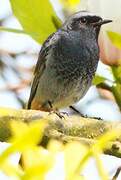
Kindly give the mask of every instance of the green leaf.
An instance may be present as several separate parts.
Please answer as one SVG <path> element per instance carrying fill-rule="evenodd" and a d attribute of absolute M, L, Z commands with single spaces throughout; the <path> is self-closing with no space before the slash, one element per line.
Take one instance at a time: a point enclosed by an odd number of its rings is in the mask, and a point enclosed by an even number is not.
<path fill-rule="evenodd" d="M 104 82 L 104 81 L 107 79 L 99 75 L 95 75 L 95 77 L 93 79 L 93 85 L 97 85 Z"/>
<path fill-rule="evenodd" d="M 55 26 L 52 21 L 52 17 L 56 17 L 56 15 L 53 9 L 49 0 L 34 0 L 36 1 L 30 0 L 10 0 L 11 6 L 14 14 L 17 18 L 21 24 L 24 30 L 25 31 L 30 33 L 31 37 L 40 43 L 42 43 L 47 37 L 49 35 L 56 30 Z"/>
<path fill-rule="evenodd" d="M 109 31 L 107 31 L 107 34 L 109 38 L 113 44 L 115 46 L 120 49 L 121 49 L 121 34 L 115 32 Z"/>

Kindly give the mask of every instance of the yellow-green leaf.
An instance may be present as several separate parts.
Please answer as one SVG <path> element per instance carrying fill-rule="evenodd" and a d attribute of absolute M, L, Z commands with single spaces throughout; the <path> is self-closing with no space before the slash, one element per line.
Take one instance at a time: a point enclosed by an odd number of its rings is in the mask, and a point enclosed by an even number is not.
<path fill-rule="evenodd" d="M 102 163 L 100 156 L 101 156 L 101 152 L 97 152 L 99 151 L 94 149 L 93 154 L 94 157 L 96 162 L 98 171 L 101 178 L 101 179 L 105 180 L 109 180 L 108 174 L 104 167 L 104 165 Z"/>
<path fill-rule="evenodd" d="M 1 167 L 0 165 L 0 170 L 2 170 L 6 175 L 10 177 L 10 176 L 15 177 L 21 177 L 23 174 L 24 173 L 22 169 L 19 165 L 15 165 L 17 166 L 11 164 L 8 159 L 7 161 L 5 161 L 2 165 Z"/>
<path fill-rule="evenodd" d="M 77 176 L 79 172 L 77 172 L 78 167 L 83 157 L 87 152 L 88 151 L 86 147 L 86 146 L 83 145 L 77 142 L 72 142 L 74 143 L 68 143 L 65 148 L 64 152 L 65 158 L 65 166 L 66 178 L 72 180 L 73 180 L 75 176 Z"/>
<path fill-rule="evenodd" d="M 113 44 L 115 46 L 120 49 L 121 49 L 121 34 L 115 32 L 109 31 L 107 31 L 107 34 L 109 38 Z"/>
<path fill-rule="evenodd" d="M 40 121 L 32 122 L 28 125 L 24 123 L 20 122 L 12 122 L 12 129 L 14 134 L 15 132 L 15 138 L 13 135 L 13 139 L 12 137 L 11 142 L 13 142 L 13 150 L 17 151 L 17 150 L 21 152 L 21 151 L 25 151 L 24 150 L 34 146 L 40 142 L 43 135 L 43 132 L 45 127 L 45 123 L 43 120 L 42 122 L 39 120 Z M 20 131 L 20 130 L 22 130 L 21 134 Z M 19 133 L 16 132 L 18 132 L 19 130 Z"/>
<path fill-rule="evenodd" d="M 53 167 L 55 161 L 53 160 L 55 159 L 54 154 L 53 154 L 47 150 L 41 147 L 36 147 L 29 149 L 22 154 L 22 161 L 23 167 L 25 171 L 25 173 L 22 179 L 35 179 L 33 178 L 37 179 L 34 177 L 39 177 L 38 180 L 41 176 L 41 178 L 45 176 L 49 170 Z"/>
<path fill-rule="evenodd" d="M 72 8 L 76 6 L 80 3 L 80 0 L 60 0 L 65 7 L 68 8 L 68 7 Z"/>
<path fill-rule="evenodd" d="M 106 79 L 103 77 L 98 75 L 95 75 L 94 79 L 93 77 L 93 85 L 97 85 L 104 82 Z"/>
<path fill-rule="evenodd" d="M 11 6 L 14 14 L 17 18 L 21 24 L 24 30 L 24 31 L 29 32 L 33 39 L 34 39 L 40 43 L 42 43 L 47 37 L 49 35 L 56 30 L 56 29 L 52 21 L 52 17 L 56 17 L 56 15 L 49 0 L 34 0 L 36 1 L 30 0 L 10 0 Z"/>
<path fill-rule="evenodd" d="M 111 67 L 112 71 L 113 74 L 116 81 L 116 82 L 121 83 L 121 65 L 119 66 L 113 66 Z"/>
<path fill-rule="evenodd" d="M 45 122 L 43 121 L 41 122 L 40 120 L 38 121 L 33 122 L 28 125 L 22 125 L 25 123 L 16 122 L 12 123 L 13 129 L 13 133 L 15 133 L 15 137 L 14 137 L 11 139 L 12 145 L 7 148 L 0 156 L 0 166 L 9 156 L 9 155 L 13 154 L 15 152 L 21 152 L 25 151 L 25 150 L 35 146 L 36 145 L 40 142 L 42 137 L 45 126 Z M 20 131 L 19 132 L 17 135 L 16 131 Z"/>

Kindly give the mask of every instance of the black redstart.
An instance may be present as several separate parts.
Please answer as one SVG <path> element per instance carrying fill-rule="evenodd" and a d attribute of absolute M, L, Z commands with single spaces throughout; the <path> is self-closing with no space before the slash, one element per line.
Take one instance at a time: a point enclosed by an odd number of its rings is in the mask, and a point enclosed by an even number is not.
<path fill-rule="evenodd" d="M 58 29 L 55 33 L 51 34 L 44 43 L 40 51 L 38 61 L 35 69 L 33 81 L 29 100 L 28 105 L 28 109 L 34 109 L 46 111 L 56 110 L 62 108 L 69 106 L 79 101 L 86 93 L 91 85 L 94 75 L 98 65 L 99 57 L 98 37 L 101 25 L 111 22 L 111 20 L 104 20 L 100 17 L 90 13 L 86 11 L 81 11 L 74 14 L 68 18 L 62 26 L 62 27 Z"/>

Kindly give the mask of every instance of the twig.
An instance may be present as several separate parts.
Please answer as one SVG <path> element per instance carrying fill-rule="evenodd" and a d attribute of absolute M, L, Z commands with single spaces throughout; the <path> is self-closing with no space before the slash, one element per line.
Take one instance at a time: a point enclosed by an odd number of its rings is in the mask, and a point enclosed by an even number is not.
<path fill-rule="evenodd" d="M 118 168 L 115 174 L 112 179 L 112 180 L 116 180 L 118 177 L 121 171 L 121 166 L 119 167 Z"/>

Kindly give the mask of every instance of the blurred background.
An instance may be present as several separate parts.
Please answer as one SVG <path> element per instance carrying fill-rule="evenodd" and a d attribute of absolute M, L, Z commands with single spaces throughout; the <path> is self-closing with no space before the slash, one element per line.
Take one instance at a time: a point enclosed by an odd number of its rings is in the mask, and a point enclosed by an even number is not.
<path fill-rule="evenodd" d="M 116 93 L 111 91 L 111 87 L 117 87 L 115 74 L 116 72 L 115 68 L 118 67 L 119 69 L 118 77 L 121 81 L 121 70 L 120 66 L 121 52 L 120 48 L 115 47 L 109 39 L 106 33 L 107 30 L 114 31 L 121 34 L 121 13 L 120 9 L 121 5 L 121 1 L 107 0 L 74 0 L 51 0 L 52 5 L 58 16 L 63 22 L 69 15 L 77 11 L 82 10 L 88 10 L 100 16 L 105 18 L 112 19 L 113 23 L 105 26 L 100 34 L 99 42 L 100 44 L 101 58 L 98 66 L 97 73 L 101 78 L 104 77 L 106 83 L 101 83 L 98 88 L 94 85 L 92 86 L 84 98 L 78 103 L 74 106 L 82 113 L 89 116 L 96 117 L 100 117 L 107 120 L 121 120 L 121 101 L 118 100 L 121 99 L 121 88 L 118 80 L 118 98 Z M 34 40 L 28 35 L 8 32 L 4 31 L 0 31 L 0 106 L 2 107 L 21 108 L 25 108 L 27 102 L 29 97 L 30 91 L 30 87 L 33 76 L 33 72 L 35 65 L 37 61 L 38 55 L 41 45 Z M 0 26 L 17 29 L 22 29 L 20 24 L 13 14 L 10 5 L 9 0 L 0 0 Z M 70 112 L 70 108 L 66 110 Z"/>

